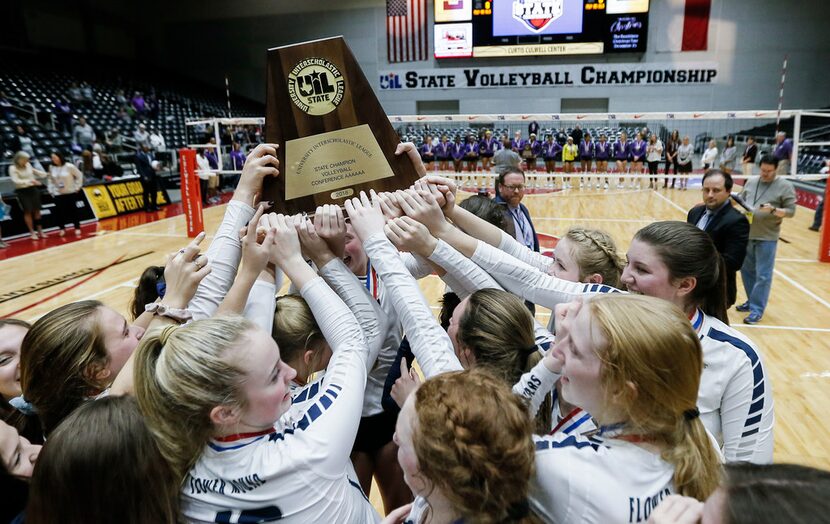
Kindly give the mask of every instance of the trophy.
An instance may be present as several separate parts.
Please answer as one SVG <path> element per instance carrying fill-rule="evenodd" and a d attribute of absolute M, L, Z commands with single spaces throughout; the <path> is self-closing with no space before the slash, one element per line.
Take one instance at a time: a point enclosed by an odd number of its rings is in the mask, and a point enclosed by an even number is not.
<path fill-rule="evenodd" d="M 267 178 L 263 190 L 263 200 L 274 200 L 276 212 L 291 214 L 303 211 L 313 213 L 319 204 L 340 204 L 363 191 L 391 191 L 409 187 L 419 176 L 407 155 L 394 156 L 394 151 L 400 141 L 367 80 L 342 36 L 269 49 L 267 55 L 265 138 L 267 142 L 279 144 L 280 176 Z"/>

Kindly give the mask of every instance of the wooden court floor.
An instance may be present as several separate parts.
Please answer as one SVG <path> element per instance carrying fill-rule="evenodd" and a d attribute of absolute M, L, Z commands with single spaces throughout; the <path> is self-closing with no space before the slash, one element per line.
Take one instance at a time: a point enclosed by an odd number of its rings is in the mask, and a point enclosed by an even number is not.
<path fill-rule="evenodd" d="M 740 312 L 730 311 L 731 324 L 756 342 L 762 350 L 773 385 L 776 406 L 775 461 L 806 464 L 830 469 L 830 425 L 821 413 L 830 409 L 830 265 L 816 262 L 818 234 L 807 230 L 814 212 L 800 207 L 794 218 L 785 221 L 778 249 L 770 304 L 761 325 L 744 326 Z M 84 299 L 97 299 L 125 314 L 137 279 L 145 266 L 163 263 L 165 254 L 177 250 L 186 243 L 184 216 L 180 216 L 119 231 L 101 231 L 94 237 L 17 257 L 0 262 L 0 315 L 32 320 L 61 304 Z M 524 197 L 538 231 L 560 236 L 572 225 L 580 224 L 603 229 L 613 235 L 622 251 L 626 250 L 633 235 L 639 228 L 655 220 L 685 220 L 686 211 L 700 200 L 699 191 L 657 190 L 573 190 Z M 444 286 L 437 277 L 428 277 L 420 284 L 431 303 L 436 305 Z M 205 210 L 206 231 L 214 231 L 221 220 L 224 205 Z M 548 312 L 542 310 L 538 317 L 546 324 Z M 743 300 L 743 290 L 739 283 L 739 301 Z"/>

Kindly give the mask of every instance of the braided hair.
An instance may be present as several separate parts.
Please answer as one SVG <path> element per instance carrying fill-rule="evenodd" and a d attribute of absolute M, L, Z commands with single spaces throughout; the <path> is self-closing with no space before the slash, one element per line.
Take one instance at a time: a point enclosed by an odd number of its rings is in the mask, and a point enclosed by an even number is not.
<path fill-rule="evenodd" d="M 619 288 L 621 284 L 620 279 L 624 266 L 624 262 L 618 253 L 616 244 L 612 237 L 604 231 L 577 226 L 569 229 L 565 236 L 573 247 L 573 257 L 579 268 L 580 276 L 580 281 L 584 281 L 589 275 L 598 274 L 602 276 L 602 283 Z"/>

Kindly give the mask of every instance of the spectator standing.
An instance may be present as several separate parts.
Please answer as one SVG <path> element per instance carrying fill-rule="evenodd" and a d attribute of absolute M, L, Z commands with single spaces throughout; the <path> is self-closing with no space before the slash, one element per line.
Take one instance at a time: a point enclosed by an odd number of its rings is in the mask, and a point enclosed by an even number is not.
<path fill-rule="evenodd" d="M 207 160 L 212 170 L 216 170 L 219 169 L 217 152 L 215 147 L 206 148 L 204 152 L 204 156 Z M 210 145 L 215 146 L 216 144 L 215 138 L 211 137 L 208 142 Z"/>
<path fill-rule="evenodd" d="M 755 163 L 758 151 L 757 145 L 753 136 L 749 136 L 747 139 L 747 143 L 742 158 L 742 172 L 745 177 L 750 177 L 753 173 L 753 166 Z"/>
<path fill-rule="evenodd" d="M 68 99 L 61 97 L 57 97 L 55 101 L 54 111 L 59 129 L 62 132 L 71 132 L 72 128 L 72 122 L 73 118 L 71 105 Z"/>
<path fill-rule="evenodd" d="M 701 158 L 702 163 L 704 172 L 709 169 L 715 166 L 715 163 L 718 158 L 718 150 L 716 142 L 714 139 L 709 141 L 707 149 L 704 152 Z"/>
<path fill-rule="evenodd" d="M 31 166 L 29 154 L 23 151 L 18 151 L 13 158 L 13 163 L 9 166 L 8 173 L 15 185 L 15 191 L 24 215 L 24 221 L 30 233 L 32 240 L 46 237 L 42 230 L 41 219 L 41 196 L 40 189 L 43 185 L 40 179 L 47 178 L 48 174 Z"/>
<path fill-rule="evenodd" d="M 751 213 L 749 238 L 746 257 L 741 270 L 743 283 L 748 301 L 735 308 L 739 311 L 749 312 L 743 323 L 756 324 L 762 319 L 768 300 L 771 288 L 777 244 L 783 219 L 794 216 L 796 203 L 795 189 L 789 180 L 777 177 L 777 168 L 775 158 L 765 155 L 760 158 L 760 177 L 748 179 L 740 196 L 754 209 Z"/>
<path fill-rule="evenodd" d="M 687 222 L 695 225 L 711 237 L 716 248 L 723 258 L 727 274 L 727 309 L 735 304 L 737 295 L 736 274 L 743 264 L 746 253 L 750 225 L 746 217 L 731 205 L 730 198 L 733 182 L 730 174 L 713 169 L 704 174 L 702 184 L 703 204 L 695 206 L 688 212 Z"/>
<path fill-rule="evenodd" d="M 131 105 L 135 111 L 138 116 L 143 116 L 147 112 L 147 108 L 145 100 L 141 92 L 136 91 L 131 101 Z"/>
<path fill-rule="evenodd" d="M 649 173 L 651 176 L 649 182 L 649 189 L 656 189 L 659 185 L 657 176 L 659 164 L 662 159 L 664 147 L 662 141 L 658 138 L 656 134 L 651 134 L 648 139 L 648 143 L 646 149 L 646 159 Z"/>
<path fill-rule="evenodd" d="M 126 124 L 132 124 L 132 115 L 131 115 L 128 107 L 125 105 L 118 109 L 117 118 Z"/>
<path fill-rule="evenodd" d="M 494 153 L 493 161 L 496 173 L 500 176 L 510 171 L 516 171 L 520 170 L 521 158 L 518 153 L 511 148 L 512 145 L 510 140 L 505 137 L 503 140 L 503 147 Z"/>
<path fill-rule="evenodd" d="M 123 89 L 119 89 L 116 91 L 115 98 L 116 102 L 120 105 L 126 105 L 128 102 Z"/>
<path fill-rule="evenodd" d="M 676 175 L 678 173 L 677 150 L 681 143 L 678 130 L 673 130 L 665 146 L 666 157 L 665 162 L 665 172 L 666 176 L 664 180 L 664 188 L 668 188 L 670 170 Z M 675 187 L 676 178 L 672 176 L 671 183 L 671 188 Z"/>
<path fill-rule="evenodd" d="M 149 143 L 151 148 L 155 153 L 166 152 L 166 144 L 164 138 L 158 130 L 153 129 L 150 133 L 149 138 Z"/>
<path fill-rule="evenodd" d="M 136 143 L 137 150 L 141 150 L 145 145 L 150 147 L 150 136 L 148 132 L 144 123 L 140 123 L 133 135 L 133 137 Z"/>
<path fill-rule="evenodd" d="M 151 150 L 149 144 L 143 144 L 140 150 L 136 152 L 135 159 L 136 169 L 139 175 L 143 190 L 144 212 L 158 211 L 159 209 L 156 203 L 156 198 L 158 187 L 157 174 L 153 164 L 155 159 Z"/>
<path fill-rule="evenodd" d="M 35 156 L 33 145 L 33 140 L 25 128 L 21 125 L 16 125 L 16 134 L 11 144 L 13 151 L 17 152 L 22 151 L 28 154 L 33 167 L 38 170 L 43 171 L 43 167 L 39 161 Z"/>
<path fill-rule="evenodd" d="M 91 150 L 93 142 L 96 142 L 96 135 L 92 127 L 86 121 L 85 117 L 81 116 L 79 119 L 78 123 L 73 130 L 73 143 L 77 144 L 83 149 Z"/>
<path fill-rule="evenodd" d="M 582 142 L 583 138 L 583 132 L 581 128 L 580 124 L 576 124 L 570 135 L 573 138 L 574 144 L 578 145 Z"/>
<path fill-rule="evenodd" d="M 534 135 L 538 136 L 539 132 L 539 126 L 538 122 L 534 120 L 529 124 L 528 129 L 528 136 Z"/>
<path fill-rule="evenodd" d="M 815 231 L 819 231 L 821 227 L 822 223 L 825 201 L 823 194 L 818 198 L 820 198 L 819 203 L 817 207 L 814 215 L 814 219 L 812 225 L 808 229 Z M 830 159 L 825 159 L 825 166 L 820 170 L 820 174 L 827 175 L 830 171 Z M 825 186 L 828 181 L 825 177 Z"/>
<path fill-rule="evenodd" d="M 688 183 L 688 175 L 691 174 L 693 166 L 693 156 L 694 150 L 690 142 L 688 135 L 684 136 L 681 144 L 677 149 L 677 155 L 678 173 L 680 176 L 680 190 L 686 190 Z"/>
<path fill-rule="evenodd" d="M 792 152 L 793 147 L 791 139 L 788 139 L 786 133 L 781 131 L 776 134 L 776 144 L 773 149 L 773 159 L 777 161 L 777 175 L 789 175 L 790 171 Z"/>
<path fill-rule="evenodd" d="M 76 238 L 81 236 L 80 219 L 76 202 L 80 191 L 83 185 L 83 174 L 73 164 L 66 162 L 62 154 L 58 152 L 52 152 L 51 157 L 52 164 L 50 168 L 48 182 L 48 189 L 53 198 L 55 205 L 55 220 L 60 229 L 60 237 L 65 236 L 65 226 L 68 221 L 74 225 Z"/>
<path fill-rule="evenodd" d="M 735 145 L 733 136 L 728 136 L 723 151 L 720 156 L 719 163 L 719 169 L 725 173 L 730 175 L 733 173 L 737 156 L 737 149 Z"/>

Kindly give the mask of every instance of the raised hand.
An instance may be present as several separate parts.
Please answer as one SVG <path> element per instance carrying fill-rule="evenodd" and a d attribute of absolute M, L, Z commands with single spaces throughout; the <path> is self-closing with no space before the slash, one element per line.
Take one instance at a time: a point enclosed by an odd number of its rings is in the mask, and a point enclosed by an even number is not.
<path fill-rule="evenodd" d="M 298 234 L 304 255 L 309 258 L 320 268 L 336 257 L 325 240 L 317 233 L 315 226 L 310 220 L 306 219 L 295 226 Z M 317 219 L 317 215 L 315 215 L 315 220 Z"/>
<path fill-rule="evenodd" d="M 292 217 L 279 214 L 269 214 L 269 222 L 274 230 L 274 238 L 271 248 L 271 255 L 270 260 L 278 266 L 288 275 L 287 268 L 294 264 L 306 265 L 301 254 L 301 247 L 297 231 Z"/>
<path fill-rule="evenodd" d="M 246 234 L 242 239 L 242 257 L 243 263 L 242 270 L 255 277 L 267 267 L 271 254 L 271 247 L 273 243 L 275 233 L 274 228 L 269 226 L 264 229 L 264 235 L 260 241 L 259 234 L 261 230 L 260 225 L 263 219 L 268 217 L 262 217 L 266 206 L 260 205 L 254 216 L 249 222 L 246 230 Z"/>
<path fill-rule="evenodd" d="M 447 228 L 452 227 L 446 220 L 442 211 L 434 197 L 428 192 L 421 194 L 415 190 L 410 189 L 405 191 L 400 190 L 396 193 L 403 209 L 407 216 L 411 217 L 425 225 L 433 235 L 437 236 Z"/>
<path fill-rule="evenodd" d="M 456 182 L 448 178 L 431 175 L 426 177 L 426 181 L 444 195 L 445 199 L 445 204 L 441 206 L 444 213 L 447 217 L 451 217 L 453 212 L 457 194 L 457 187 Z"/>
<path fill-rule="evenodd" d="M 406 216 L 389 221 L 385 227 L 386 235 L 399 251 L 413 252 L 427 259 L 433 252 L 438 242 L 436 238 L 432 236 L 427 227 L 410 217 Z"/>
<path fill-rule="evenodd" d="M 395 193 L 383 192 L 378 194 L 380 201 L 381 209 L 385 218 L 389 220 L 405 215 L 401 208 Z"/>
<path fill-rule="evenodd" d="M 314 218 L 314 228 L 318 236 L 325 240 L 329 248 L 334 255 L 339 258 L 343 258 L 345 247 L 345 242 L 346 226 L 344 217 L 342 211 L 338 205 L 327 205 L 317 207 Z"/>
<path fill-rule="evenodd" d="M 262 190 L 263 181 L 266 176 L 277 176 L 279 173 L 279 162 L 276 156 L 278 144 L 260 144 L 250 152 L 245 162 L 239 182 L 235 191 L 233 199 L 241 201 L 250 205 L 256 205 L 255 198 Z"/>
<path fill-rule="evenodd" d="M 390 394 L 393 399 L 397 403 L 399 407 L 403 407 L 404 404 L 409 395 L 413 393 L 418 388 L 422 382 L 420 377 L 414 369 L 408 369 L 406 359 L 402 358 L 400 366 L 400 377 L 396 380 L 391 389 Z"/>
<path fill-rule="evenodd" d="M 670 495 L 660 503 L 658 507 L 653 511 L 647 521 L 647 524 L 696 524 L 700 522 L 703 514 L 704 503 L 690 497 L 686 497 L 679 495 Z"/>
<path fill-rule="evenodd" d="M 184 248 L 171 255 L 165 266 L 164 274 L 166 286 L 166 290 L 163 303 L 171 308 L 185 308 L 195 294 L 197 288 L 202 279 L 210 273 L 211 269 L 206 256 L 199 253 L 199 245 L 205 238 L 206 233 L 202 232 Z"/>
<path fill-rule="evenodd" d="M 401 155 L 406 154 L 409 158 L 418 173 L 419 177 L 425 177 L 427 172 L 417 148 L 411 141 L 398 144 L 394 155 Z"/>
<path fill-rule="evenodd" d="M 380 204 L 380 200 L 374 190 L 371 190 L 372 200 L 363 192 L 361 192 L 359 198 L 353 198 L 345 201 L 345 207 L 350 219 L 350 222 L 360 240 L 364 242 L 373 235 L 384 231 L 385 220 L 381 211 Z"/>

